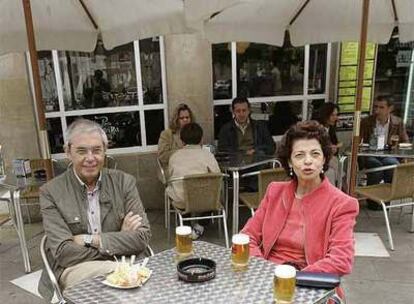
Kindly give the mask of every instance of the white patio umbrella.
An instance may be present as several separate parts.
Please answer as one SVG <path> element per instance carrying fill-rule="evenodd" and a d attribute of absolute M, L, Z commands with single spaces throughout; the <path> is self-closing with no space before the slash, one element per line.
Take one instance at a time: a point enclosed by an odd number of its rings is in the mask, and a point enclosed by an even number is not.
<path fill-rule="evenodd" d="M 90 52 L 94 50 L 99 34 L 102 39 L 105 47 L 109 49 L 135 40 L 162 35 L 192 32 L 185 25 L 183 0 L 19 0 L 0 0 L 0 55 L 7 53 L 29 51 L 33 75 L 35 96 L 39 129 L 39 139 L 42 157 L 46 159 L 50 157 L 46 128 L 46 121 L 43 107 L 39 71 L 37 59 L 37 50 L 69 50 Z"/>
<path fill-rule="evenodd" d="M 355 182 L 358 145 L 360 141 L 360 123 L 363 77 L 366 44 L 367 40 L 378 43 L 388 43 L 395 25 L 399 28 L 399 40 L 405 42 L 414 40 L 414 0 L 345 0 L 215 0 L 208 4 L 201 0 L 184 0 L 188 24 L 195 28 L 202 29 L 206 38 L 214 43 L 233 41 L 242 41 L 264 43 L 282 46 L 284 41 L 285 31 L 289 31 L 291 44 L 296 45 L 342 41 L 360 41 L 358 68 L 358 77 L 355 107 L 351 165 L 351 177 L 350 192 L 353 193 Z"/>
<path fill-rule="evenodd" d="M 362 6 L 363 0 L 216 0 L 212 1 L 196 0 L 184 0 L 186 17 L 189 25 L 203 29 L 206 38 L 213 43 L 233 41 L 245 41 L 283 46 L 285 31 L 289 30 L 292 45 L 299 45 L 340 41 L 355 41 L 359 39 L 361 26 Z M 400 41 L 405 42 L 414 40 L 414 0 L 372 0 L 370 4 L 368 20 L 368 41 L 380 43 L 387 43 L 395 26 L 399 27 Z"/>
<path fill-rule="evenodd" d="M 99 34 L 101 35 L 105 48 L 109 49 L 135 40 L 162 35 L 188 32 L 185 22 L 183 4 L 183 0 L 30 0 L 34 29 L 34 33 L 37 50 L 69 50 L 90 52 L 94 50 Z M 28 44 L 22 0 L 0 0 L 0 55 L 11 52 L 21 52 L 29 50 Z"/>

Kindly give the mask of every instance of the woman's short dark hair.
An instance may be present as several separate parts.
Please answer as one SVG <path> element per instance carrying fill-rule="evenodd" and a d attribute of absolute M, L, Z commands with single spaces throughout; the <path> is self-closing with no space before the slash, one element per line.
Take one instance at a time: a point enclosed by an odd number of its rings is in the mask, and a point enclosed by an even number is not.
<path fill-rule="evenodd" d="M 331 142 L 328 133 L 324 127 L 315 120 L 310 120 L 308 121 L 303 121 L 299 122 L 293 126 L 287 131 L 283 137 L 281 144 L 278 151 L 278 157 L 287 173 L 289 174 L 290 169 L 289 165 L 289 161 L 291 157 L 293 145 L 296 140 L 305 139 L 316 139 L 320 143 L 324 157 L 325 157 L 325 162 L 322 169 L 326 172 L 329 167 L 329 162 L 332 154 L 331 147 Z M 294 178 L 296 179 L 296 175 L 294 174 Z"/>
<path fill-rule="evenodd" d="M 200 144 L 203 135 L 203 131 L 200 125 L 196 123 L 191 123 L 184 125 L 180 132 L 180 138 L 184 144 L 191 145 L 195 145 Z"/>
<path fill-rule="evenodd" d="M 317 110 L 319 111 L 318 120 L 321 124 L 326 125 L 331 115 L 334 112 L 335 108 L 338 112 L 339 114 L 339 107 L 337 104 L 330 102 L 326 103 L 325 103 Z"/>

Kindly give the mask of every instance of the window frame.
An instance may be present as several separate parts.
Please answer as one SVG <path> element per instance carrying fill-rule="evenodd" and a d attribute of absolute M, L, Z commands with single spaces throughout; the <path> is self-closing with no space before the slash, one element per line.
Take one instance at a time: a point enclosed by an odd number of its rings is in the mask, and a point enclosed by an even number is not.
<path fill-rule="evenodd" d="M 327 43 L 326 67 L 325 90 L 324 94 L 309 94 L 308 90 L 309 82 L 309 78 L 310 45 L 305 45 L 303 88 L 304 94 L 294 95 L 284 95 L 260 97 L 249 97 L 249 102 L 252 104 L 267 102 L 272 103 L 290 101 L 302 101 L 302 120 L 308 119 L 308 113 L 309 103 L 314 100 L 323 99 L 328 103 L 329 97 L 329 90 L 331 71 L 331 61 L 332 47 L 331 43 Z M 213 99 L 213 106 L 227 105 L 231 105 L 232 100 L 237 96 L 237 59 L 236 42 L 231 42 L 231 53 L 232 99 Z M 275 140 L 279 140 L 283 136 L 273 136 Z"/>
<path fill-rule="evenodd" d="M 78 110 L 69 110 L 65 111 L 63 95 L 63 87 L 58 54 L 58 50 L 51 50 L 58 97 L 59 111 L 45 112 L 46 119 L 53 118 L 60 118 L 64 142 L 66 141 L 66 131 L 68 127 L 66 121 L 67 117 L 84 115 L 103 114 L 108 114 L 124 112 L 139 112 L 140 121 L 141 146 L 137 146 L 120 148 L 113 148 L 106 150 L 109 155 L 143 152 L 154 152 L 158 150 L 158 145 L 147 145 L 145 117 L 145 111 L 156 110 L 163 110 L 164 124 L 164 129 L 168 127 L 168 104 L 165 61 L 165 45 L 163 36 L 159 36 L 160 52 L 161 77 L 162 89 L 162 103 L 154 104 L 144 104 L 143 88 L 139 40 L 132 41 L 134 50 L 135 68 L 137 85 L 138 105 L 132 105 L 116 107 L 111 107 L 84 109 Z M 29 52 L 26 52 L 26 60 L 32 96 L 34 96 L 33 76 L 32 72 Z M 66 153 L 55 153 L 51 156 L 56 159 L 61 159 L 66 157 Z M 34 108 L 37 113 L 36 106 Z"/>

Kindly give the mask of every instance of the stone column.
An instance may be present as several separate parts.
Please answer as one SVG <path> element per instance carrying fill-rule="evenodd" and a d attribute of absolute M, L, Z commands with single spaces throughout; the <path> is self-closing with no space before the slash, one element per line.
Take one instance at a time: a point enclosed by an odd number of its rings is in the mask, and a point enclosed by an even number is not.
<path fill-rule="evenodd" d="M 0 143 L 3 147 L 6 167 L 6 171 L 10 172 L 12 159 L 21 158 L 27 158 L 31 159 L 40 157 L 34 110 L 27 73 L 25 58 L 25 54 L 9 54 L 0 56 Z"/>
<path fill-rule="evenodd" d="M 199 35 L 193 34 L 186 34 L 184 35 L 171 35 L 165 37 L 166 71 L 168 98 L 168 102 L 169 118 L 177 105 L 183 102 L 188 104 L 195 114 L 196 120 L 202 127 L 204 132 L 204 143 L 213 143 L 214 129 L 212 82 L 212 65 L 211 44 Z"/>

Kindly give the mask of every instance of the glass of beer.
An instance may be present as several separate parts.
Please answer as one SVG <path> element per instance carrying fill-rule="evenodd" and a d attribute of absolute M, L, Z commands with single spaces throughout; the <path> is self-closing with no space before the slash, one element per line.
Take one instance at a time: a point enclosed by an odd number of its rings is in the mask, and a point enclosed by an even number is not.
<path fill-rule="evenodd" d="M 287 265 L 278 265 L 275 269 L 273 283 L 273 287 L 274 299 L 277 304 L 287 304 L 292 303 L 294 296 L 295 289 L 296 283 L 296 270 L 293 266 Z"/>
<path fill-rule="evenodd" d="M 189 226 L 180 226 L 176 227 L 176 250 L 179 256 L 187 256 L 192 254 L 192 240 L 191 236 L 192 232 L 192 228 Z"/>
<path fill-rule="evenodd" d="M 398 148 L 399 140 L 399 135 L 392 135 L 390 139 L 391 140 L 391 144 L 392 148 L 396 149 Z"/>
<path fill-rule="evenodd" d="M 233 266 L 239 268 L 243 268 L 247 267 L 249 260 L 249 236 L 245 234 L 235 234 L 232 238 L 232 248 L 231 261 Z"/>

